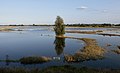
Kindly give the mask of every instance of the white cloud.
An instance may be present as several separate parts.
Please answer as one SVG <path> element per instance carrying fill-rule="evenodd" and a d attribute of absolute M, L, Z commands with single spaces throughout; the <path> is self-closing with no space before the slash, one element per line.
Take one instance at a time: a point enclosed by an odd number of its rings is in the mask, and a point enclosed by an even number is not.
<path fill-rule="evenodd" d="M 106 10 L 101 11 L 104 13 L 105 13 L 108 11 Z"/>
<path fill-rule="evenodd" d="M 75 9 L 83 11 L 81 10 L 84 10 L 89 12 L 93 12 L 102 13 L 108 13 L 108 10 L 106 9 L 99 9 L 89 8 L 89 10 L 87 6 L 82 6 Z"/>
<path fill-rule="evenodd" d="M 89 7 L 83 6 L 80 7 L 76 9 L 84 10 L 88 8 Z"/>

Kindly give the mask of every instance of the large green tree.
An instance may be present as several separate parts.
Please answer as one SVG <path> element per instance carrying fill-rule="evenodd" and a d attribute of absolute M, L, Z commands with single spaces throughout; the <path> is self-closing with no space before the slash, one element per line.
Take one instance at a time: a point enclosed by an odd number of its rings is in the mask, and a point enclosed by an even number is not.
<path fill-rule="evenodd" d="M 65 33 L 65 27 L 63 19 L 59 16 L 58 15 L 55 22 L 55 26 L 54 30 L 57 36 L 63 36 Z"/>

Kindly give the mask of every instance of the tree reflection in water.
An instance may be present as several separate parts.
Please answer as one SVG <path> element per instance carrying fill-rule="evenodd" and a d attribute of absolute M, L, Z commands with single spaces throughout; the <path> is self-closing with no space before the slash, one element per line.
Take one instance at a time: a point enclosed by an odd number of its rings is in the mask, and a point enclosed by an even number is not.
<path fill-rule="evenodd" d="M 54 43 L 55 44 L 55 48 L 57 55 L 61 55 L 63 53 L 65 45 L 65 38 L 60 38 L 56 37 Z"/>

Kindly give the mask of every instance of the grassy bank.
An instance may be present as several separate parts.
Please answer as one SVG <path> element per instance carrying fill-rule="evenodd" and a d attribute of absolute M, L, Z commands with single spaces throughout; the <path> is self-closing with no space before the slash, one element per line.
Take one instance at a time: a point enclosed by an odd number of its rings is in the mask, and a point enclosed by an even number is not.
<path fill-rule="evenodd" d="M 52 58 L 43 56 L 38 56 L 40 57 L 35 56 L 31 56 L 29 57 L 25 57 L 21 58 L 18 60 L 9 60 L 11 59 L 4 60 L 0 60 L 0 62 L 20 62 L 22 64 L 38 64 L 48 62 L 52 60 Z"/>
<path fill-rule="evenodd" d="M 85 61 L 92 60 L 103 59 L 104 57 L 105 49 L 100 47 L 97 43 L 96 40 L 97 39 L 85 38 L 79 38 L 67 36 L 57 36 L 55 37 L 62 38 L 67 38 L 80 40 L 84 41 L 86 45 L 84 46 L 86 47 L 84 47 L 78 51 L 74 54 L 73 55 L 67 54 L 65 54 L 65 60 L 68 62 L 74 62 Z"/>
<path fill-rule="evenodd" d="M 66 65 L 64 66 L 54 66 L 43 69 L 37 68 L 32 69 L 18 68 L 0 68 L 0 73 L 120 73 L 120 70 L 118 69 L 97 69 L 82 67 L 83 68 L 78 68 Z"/>
<path fill-rule="evenodd" d="M 19 60 L 21 63 L 22 64 L 37 64 L 41 63 L 48 62 L 52 60 L 50 57 L 46 57 L 40 56 L 42 57 L 24 57 Z"/>
<path fill-rule="evenodd" d="M 114 34 L 102 33 L 98 33 L 98 35 L 109 36 L 120 36 L 120 34 Z"/>
<path fill-rule="evenodd" d="M 12 28 L 15 28 L 15 26 L 0 26 L 0 31 L 12 31 Z"/>
<path fill-rule="evenodd" d="M 99 30 L 97 31 L 77 31 L 73 30 L 75 31 L 70 30 L 65 32 L 68 33 L 74 33 L 87 34 L 96 34 L 100 32 L 104 32 Z"/>

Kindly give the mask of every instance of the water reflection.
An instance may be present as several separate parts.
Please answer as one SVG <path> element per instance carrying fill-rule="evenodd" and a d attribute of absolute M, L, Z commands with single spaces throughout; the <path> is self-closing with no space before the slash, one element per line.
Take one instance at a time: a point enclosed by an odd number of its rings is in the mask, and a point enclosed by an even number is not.
<path fill-rule="evenodd" d="M 6 55 L 6 61 L 5 59 L 6 65 L 7 66 L 10 64 L 9 59 L 9 55 Z"/>
<path fill-rule="evenodd" d="M 54 42 L 55 46 L 55 48 L 57 55 L 61 55 L 63 53 L 65 45 L 65 38 L 58 38 L 56 37 Z"/>

